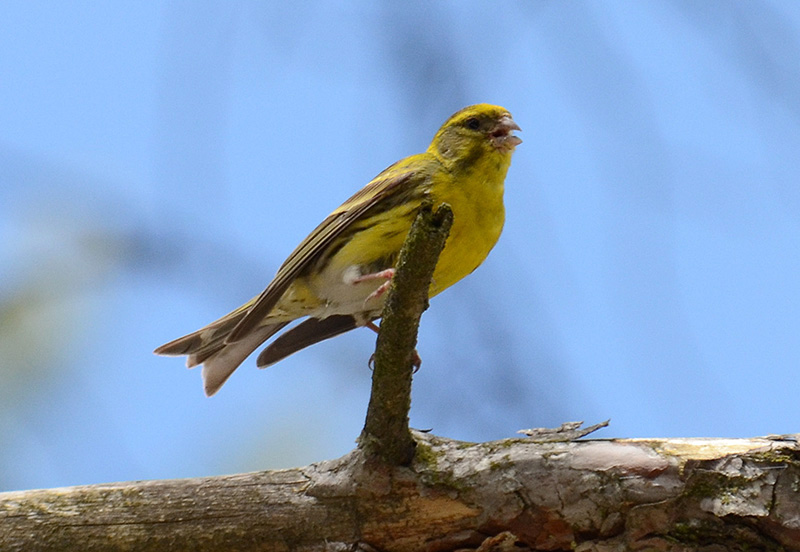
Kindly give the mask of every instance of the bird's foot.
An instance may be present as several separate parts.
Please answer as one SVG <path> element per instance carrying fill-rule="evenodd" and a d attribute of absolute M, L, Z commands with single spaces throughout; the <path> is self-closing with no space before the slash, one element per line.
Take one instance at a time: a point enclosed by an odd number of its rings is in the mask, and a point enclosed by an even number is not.
<path fill-rule="evenodd" d="M 420 368 L 422 363 L 421 358 L 416 350 L 414 350 L 414 356 L 412 362 L 414 368 L 413 372 L 415 375 Z M 375 354 L 373 353 L 370 357 L 368 361 L 368 365 L 370 370 L 374 370 L 374 366 Z"/>
<path fill-rule="evenodd" d="M 395 273 L 395 268 L 390 268 L 385 270 L 361 276 L 352 280 L 352 284 L 356 284 L 371 280 L 382 279 L 387 281 L 382 284 L 365 299 L 365 304 L 369 301 L 383 295 L 389 288 L 391 284 L 391 280 Z"/>
<path fill-rule="evenodd" d="M 416 373 L 420 369 L 422 361 L 421 358 L 416 349 L 413 351 L 412 364 L 414 368 L 413 373 Z M 364 326 L 372 330 L 376 333 L 379 333 L 380 327 L 376 325 L 373 321 L 368 321 Z M 375 354 L 373 353 L 370 357 L 368 363 L 369 368 L 374 370 L 374 360 Z"/>

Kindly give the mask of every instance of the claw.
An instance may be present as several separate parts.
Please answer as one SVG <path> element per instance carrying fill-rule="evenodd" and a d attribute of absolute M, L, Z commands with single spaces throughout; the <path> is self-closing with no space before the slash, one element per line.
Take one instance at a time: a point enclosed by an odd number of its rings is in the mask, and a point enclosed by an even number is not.
<path fill-rule="evenodd" d="M 412 361 L 413 368 L 413 373 L 416 374 L 420 368 L 422 363 L 421 358 L 415 348 L 414 353 L 414 357 Z M 370 357 L 368 361 L 368 366 L 370 370 L 374 371 L 375 354 L 373 353 Z"/>
<path fill-rule="evenodd" d="M 412 364 L 414 368 L 413 373 L 416 374 L 418 370 L 419 370 L 421 366 L 422 360 L 416 349 L 415 349 L 413 353 L 414 353 L 414 357 L 412 361 Z"/>
<path fill-rule="evenodd" d="M 421 358 L 416 349 L 413 352 L 412 364 L 414 368 L 413 372 L 415 375 L 420 368 L 422 362 Z M 364 326 L 372 330 L 376 333 L 379 333 L 380 327 L 376 325 L 373 321 L 368 321 Z M 370 357 L 368 361 L 368 365 L 371 370 L 374 370 L 374 366 L 375 354 L 373 353 Z"/>

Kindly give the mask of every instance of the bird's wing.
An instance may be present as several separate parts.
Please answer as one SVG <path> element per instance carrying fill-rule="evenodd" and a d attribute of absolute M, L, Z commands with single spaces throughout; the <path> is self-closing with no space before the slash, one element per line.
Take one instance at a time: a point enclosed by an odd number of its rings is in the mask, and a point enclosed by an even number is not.
<path fill-rule="evenodd" d="M 356 319 L 350 315 L 333 315 L 323 319 L 309 318 L 298 325 L 283 333 L 258 355 L 257 364 L 258 368 L 264 368 L 273 364 L 306 347 L 349 331 L 357 327 Z"/>
<path fill-rule="evenodd" d="M 246 314 L 237 324 L 227 337 L 226 342 L 231 343 L 243 338 L 260 325 L 265 317 L 269 314 L 292 283 L 303 271 L 319 258 L 322 253 L 356 221 L 372 208 L 394 197 L 413 186 L 408 183 L 417 177 L 425 177 L 424 171 L 415 170 L 407 163 L 398 162 L 389 167 L 345 202 L 322 222 L 289 256 L 280 268 L 274 279 L 255 301 Z"/>

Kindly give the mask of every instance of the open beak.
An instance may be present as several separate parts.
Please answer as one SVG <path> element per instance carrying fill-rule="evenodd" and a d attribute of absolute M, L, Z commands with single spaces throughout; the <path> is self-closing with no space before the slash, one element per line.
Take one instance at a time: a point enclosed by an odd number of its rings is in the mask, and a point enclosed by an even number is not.
<path fill-rule="evenodd" d="M 490 133 L 490 138 L 493 144 L 497 149 L 505 151 L 514 151 L 512 150 L 523 141 L 511 132 L 515 130 L 522 131 L 512 118 L 510 114 L 504 114 L 495 126 Z"/>

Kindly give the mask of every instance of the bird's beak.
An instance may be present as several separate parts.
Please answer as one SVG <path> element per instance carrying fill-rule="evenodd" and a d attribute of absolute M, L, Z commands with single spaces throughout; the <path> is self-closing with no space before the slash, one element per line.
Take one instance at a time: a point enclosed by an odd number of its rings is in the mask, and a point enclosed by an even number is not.
<path fill-rule="evenodd" d="M 511 151 L 523 141 L 511 132 L 515 130 L 521 131 L 521 129 L 512 118 L 510 114 L 504 114 L 492 130 L 490 134 L 493 145 L 498 149 L 507 151 Z"/>

